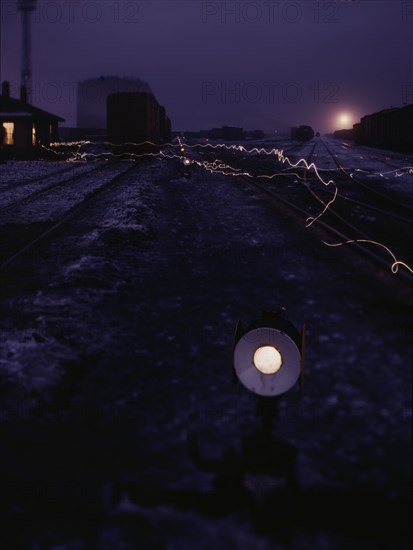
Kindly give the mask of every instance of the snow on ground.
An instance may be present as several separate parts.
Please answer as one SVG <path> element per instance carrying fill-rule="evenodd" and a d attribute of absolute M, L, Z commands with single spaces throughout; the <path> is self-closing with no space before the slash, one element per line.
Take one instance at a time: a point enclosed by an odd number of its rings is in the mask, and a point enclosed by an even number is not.
<path fill-rule="evenodd" d="M 95 168 L 94 164 L 91 166 L 83 162 L 79 163 L 34 161 L 9 161 L 0 164 L 0 208 L 14 203 L 15 201 L 23 199 L 29 195 L 53 185 L 70 179 L 75 176 L 89 171 Z M 23 165 L 22 169 L 19 172 L 19 163 Z"/>
<path fill-rule="evenodd" d="M 148 547 L 177 548 L 348 549 L 409 548 L 408 539 L 388 508 L 400 511 L 410 478 L 411 371 L 410 290 L 392 274 L 376 268 L 349 249 L 327 249 L 320 242 L 323 235 L 244 184 L 191 166 L 191 177 L 183 177 L 182 163 L 154 160 L 137 166 L 137 172 L 91 204 L 86 213 L 68 224 L 60 234 L 2 274 L 2 349 L 0 353 L 0 396 L 5 427 L 0 443 L 1 465 L 9 480 L 0 507 L 7 522 L 7 541 L 20 536 L 30 550 Z M 231 382 L 232 340 L 236 321 L 254 319 L 264 307 L 288 307 L 288 315 L 298 327 L 306 320 L 308 339 L 304 390 L 295 389 L 281 398 L 273 436 L 297 448 L 296 474 L 301 497 L 289 492 L 278 475 L 247 472 L 241 486 L 232 484 L 233 496 L 215 490 L 218 477 L 197 467 L 188 454 L 187 439 L 192 433 L 198 437 L 202 456 L 220 458 L 230 446 L 236 455 L 258 426 L 254 396 Z M 376 511 L 374 528 L 355 527 L 364 507 Z M 249 497 L 269 506 L 249 510 L 243 499 Z M 356 495 L 348 506 L 347 495 Z M 16 528 L 24 522 L 24 534 Z"/>
<path fill-rule="evenodd" d="M 42 180 L 33 190 L 33 184 L 19 187 L 15 190 L 10 189 L 4 193 L 5 199 L 4 206 L 11 206 L 2 216 L 2 223 L 38 223 L 56 221 L 85 198 L 92 192 L 111 180 L 114 176 L 126 171 L 131 164 L 109 165 L 102 163 L 97 171 L 94 166 L 92 170 L 83 168 L 69 175 L 65 174 L 51 183 L 47 180 L 46 189 L 51 185 L 55 186 L 46 192 L 37 194 L 30 199 L 30 204 L 28 209 L 24 201 L 17 206 L 13 206 L 14 201 L 21 199 L 26 195 L 44 188 Z M 71 178 L 79 174 L 85 175 L 81 178 L 71 181 Z"/>
<path fill-rule="evenodd" d="M 396 192 L 400 198 L 404 198 L 410 202 L 413 198 L 413 157 L 399 153 L 385 151 L 369 147 L 359 147 L 354 145 L 345 149 L 339 145 L 342 143 L 338 140 L 323 138 L 342 164 L 348 173 L 361 180 L 373 185 L 383 191 Z M 322 148 L 318 148 L 317 166 L 319 161 L 322 168 L 328 162 L 332 163 L 332 159 L 323 154 Z M 327 161 L 323 159 L 327 157 Z"/>
<path fill-rule="evenodd" d="M 41 160 L 39 161 L 17 161 L 9 160 L 0 164 L 0 184 L 1 186 L 12 183 L 14 184 L 35 178 L 49 175 L 60 171 L 65 168 L 61 161 L 54 161 L 46 162 Z"/>

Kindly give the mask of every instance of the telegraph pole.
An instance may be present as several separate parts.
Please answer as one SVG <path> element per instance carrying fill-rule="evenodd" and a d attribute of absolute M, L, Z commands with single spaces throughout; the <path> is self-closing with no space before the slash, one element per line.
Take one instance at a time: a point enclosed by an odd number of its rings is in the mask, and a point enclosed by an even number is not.
<path fill-rule="evenodd" d="M 21 82 L 20 97 L 23 101 L 30 102 L 32 93 L 32 80 L 31 57 L 31 12 L 35 11 L 36 7 L 36 0 L 18 0 L 18 9 L 21 13 L 22 23 L 22 54 L 21 77 Z"/>

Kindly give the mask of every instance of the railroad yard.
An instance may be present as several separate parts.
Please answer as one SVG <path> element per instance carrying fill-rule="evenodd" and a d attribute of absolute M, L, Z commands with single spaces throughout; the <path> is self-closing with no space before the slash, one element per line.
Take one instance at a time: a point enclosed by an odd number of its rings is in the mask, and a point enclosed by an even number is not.
<path fill-rule="evenodd" d="M 190 143 L 165 147 L 161 154 L 133 160 L 126 153 L 119 162 L 104 151 L 67 155 L 65 159 L 0 163 L 0 277 L 1 285 L 0 412 L 1 516 L 0 548 L 5 550 L 184 549 L 404 550 L 410 548 L 412 304 L 412 238 L 413 156 L 317 137 L 309 142 L 243 142 L 241 147 Z M 257 319 L 263 310 L 282 308 L 298 329 L 306 323 L 305 382 L 280 397 L 273 429 L 274 445 L 292 452 L 271 469 L 253 471 L 245 466 L 243 451 L 259 428 L 255 396 L 234 382 L 231 366 L 235 323 Z M 270 150 L 275 148 L 284 150 L 282 158 Z M 293 470 L 293 480 L 282 473 Z"/>

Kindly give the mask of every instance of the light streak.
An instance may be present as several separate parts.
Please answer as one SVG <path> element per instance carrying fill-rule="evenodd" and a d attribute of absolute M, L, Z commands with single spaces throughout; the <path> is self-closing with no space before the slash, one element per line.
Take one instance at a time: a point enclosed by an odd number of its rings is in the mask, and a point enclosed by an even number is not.
<path fill-rule="evenodd" d="M 377 176 L 379 177 L 383 177 L 388 179 L 392 177 L 399 178 L 409 174 L 413 174 L 413 166 L 406 166 L 399 168 L 395 169 L 386 171 L 370 171 L 358 168 L 354 169 L 355 172 L 366 174 L 371 177 Z M 353 173 L 348 173 L 349 176 L 354 179 Z"/>
<path fill-rule="evenodd" d="M 179 147 L 181 152 L 184 152 L 185 150 L 184 144 L 182 142 L 180 137 L 178 135 L 177 138 L 179 143 Z"/>
<path fill-rule="evenodd" d="M 306 227 L 309 227 L 324 215 L 335 201 L 337 197 L 338 191 L 336 184 L 332 179 L 325 181 L 320 174 L 320 169 L 316 166 L 314 162 L 308 163 L 306 159 L 302 158 L 294 163 L 285 155 L 282 149 L 274 148 L 270 150 L 255 147 L 251 149 L 248 149 L 241 145 L 212 144 L 208 143 L 206 144 L 198 144 L 187 146 L 190 148 L 200 147 L 205 148 L 209 147 L 214 149 L 219 148 L 224 148 L 228 150 L 233 150 L 249 154 L 253 153 L 260 154 L 264 154 L 268 156 L 275 156 L 280 163 L 283 164 L 287 163 L 290 168 L 304 167 L 308 171 L 313 170 L 318 180 L 326 187 L 333 185 L 334 187 L 334 191 L 333 198 L 324 205 L 324 207 L 317 216 L 307 218 L 306 223 Z M 272 179 L 282 174 L 277 173 L 270 175 L 260 175 L 254 176 L 258 178 Z M 249 174 L 225 174 L 228 175 L 246 175 L 253 177 Z M 297 177 L 300 178 L 300 177 L 297 173 Z"/>
<path fill-rule="evenodd" d="M 334 183 L 334 191 L 333 198 L 325 204 L 324 209 L 316 216 L 307 218 L 306 223 L 306 227 L 309 227 L 315 222 L 323 216 L 334 202 L 335 201 L 338 194 L 338 189 L 336 185 Z"/>
<path fill-rule="evenodd" d="M 140 142 L 141 143 L 129 142 L 117 144 L 108 141 L 103 142 L 77 141 L 75 142 L 64 142 L 54 143 L 47 147 L 43 144 L 39 144 L 43 149 L 58 156 L 65 156 L 67 161 L 73 161 L 80 160 L 84 161 L 99 160 L 99 158 L 103 160 L 107 160 L 111 157 L 115 159 L 119 158 L 123 158 L 127 155 L 132 160 L 144 157 L 154 157 L 159 156 L 159 152 L 153 152 L 147 151 L 138 154 L 130 150 L 123 150 L 116 154 L 113 150 L 104 149 L 99 153 L 95 153 L 91 151 L 80 151 L 83 146 L 92 146 L 96 148 L 107 147 L 111 149 L 121 148 L 122 149 L 133 147 L 137 148 L 146 146 L 160 148 L 171 144 L 156 144 L 150 141 Z M 55 146 L 57 148 L 68 149 L 65 151 L 57 151 L 51 148 Z M 69 149 L 74 147 L 78 148 L 74 151 Z"/>
<path fill-rule="evenodd" d="M 251 149 L 248 149 L 242 145 L 214 144 L 207 143 L 203 144 L 187 145 L 188 148 L 213 148 L 211 149 L 223 148 L 227 150 L 233 150 L 249 154 L 263 154 L 269 156 L 275 156 L 279 162 L 283 164 L 287 163 L 289 167 L 288 169 L 303 166 L 308 171 L 313 170 L 318 180 L 325 186 L 334 185 L 334 191 L 333 198 L 325 204 L 323 210 L 316 216 L 307 218 L 305 227 L 309 227 L 323 216 L 335 201 L 338 194 L 338 188 L 333 179 L 325 181 L 320 174 L 321 170 L 313 163 L 308 163 L 306 159 L 302 158 L 294 163 L 285 155 L 282 149 L 274 148 L 270 150 L 255 147 Z M 413 274 L 413 269 L 406 263 L 398 259 L 392 251 L 385 245 L 374 240 L 362 239 L 350 240 L 340 243 L 332 244 L 322 241 L 326 246 L 339 246 L 356 242 L 362 244 L 371 244 L 382 248 L 389 254 L 393 261 L 391 265 L 391 270 L 393 274 L 397 274 L 399 267 L 403 267 Z M 270 175 L 257 175 L 256 178 L 263 178 L 270 179 L 282 175 L 278 173 Z M 225 175 L 252 175 L 241 173 L 235 173 L 233 168 L 233 172 Z M 412 173 L 412 167 L 406 167 L 401 170 L 408 169 Z M 298 178 L 303 179 L 297 174 Z M 203 165 L 203 162 L 198 165 Z"/>
<path fill-rule="evenodd" d="M 196 160 L 197 159 L 192 159 L 190 164 L 196 165 L 203 168 L 212 173 L 217 173 L 222 174 L 228 176 L 245 176 L 254 177 L 248 172 L 242 171 L 241 169 L 232 167 L 229 165 L 219 160 L 214 160 L 213 162 Z M 185 160 L 189 160 L 185 156 L 173 154 L 169 154 L 162 151 L 161 150 L 157 156 L 159 156 L 170 159 L 176 159 L 185 162 Z"/>
<path fill-rule="evenodd" d="M 229 150 L 233 150 L 250 154 L 254 153 L 259 154 L 263 154 L 269 156 L 275 156 L 279 162 L 283 164 L 287 163 L 290 168 L 296 168 L 301 166 L 309 171 L 313 170 L 320 182 L 327 186 L 334 183 L 332 179 L 325 181 L 320 174 L 321 169 L 316 166 L 314 162 L 308 163 L 306 159 L 302 158 L 294 163 L 285 155 L 283 149 L 274 148 L 270 150 L 266 150 L 265 148 L 258 148 L 256 147 L 249 149 L 241 145 L 213 144 L 208 143 L 206 144 L 198 144 L 190 145 L 186 144 L 186 147 L 191 148 L 199 147 L 202 148 L 213 148 L 211 149 L 223 148 Z M 269 176 L 264 175 L 256 177 L 265 177 L 269 178 Z"/>
<path fill-rule="evenodd" d="M 175 160 L 196 166 L 209 172 L 234 177 L 247 177 L 255 179 L 265 179 L 272 180 L 278 177 L 297 178 L 293 181 L 301 180 L 306 186 L 306 172 L 312 172 L 320 183 L 327 187 L 332 185 L 334 189 L 333 197 L 325 204 L 322 200 L 323 208 L 318 214 L 307 218 L 305 227 L 309 227 L 326 214 L 339 195 L 337 185 L 333 179 L 324 179 L 321 173 L 325 171 L 332 172 L 337 169 L 317 167 L 314 162 L 309 163 L 304 157 L 293 163 L 282 149 L 275 148 L 253 147 L 249 149 L 243 145 L 218 143 L 204 143 L 188 144 L 183 142 L 178 135 L 175 143 L 158 144 L 148 141 L 138 143 L 132 142 L 117 144 L 110 142 L 94 142 L 86 140 L 67 142 L 54 142 L 48 147 L 40 144 L 45 150 L 70 162 L 108 160 L 112 159 L 135 160 L 147 157 L 151 157 L 169 160 Z M 188 151 L 202 149 L 231 151 L 253 157 L 257 155 L 264 155 L 278 161 L 281 166 L 279 170 L 271 174 L 254 174 L 247 170 L 235 167 L 217 158 L 211 161 L 194 158 L 188 159 Z M 376 241 L 365 239 L 356 239 L 335 243 L 329 243 L 322 241 L 324 245 L 331 247 L 337 247 L 353 243 L 373 245 L 384 249 L 392 258 L 391 272 L 396 274 L 401 266 L 413 274 L 413 269 L 406 263 L 398 259 L 388 246 Z M 407 166 L 393 170 L 374 173 L 357 167 L 353 171 L 383 177 L 389 174 L 393 174 L 397 177 L 401 177 L 406 174 L 413 174 L 413 166 Z M 294 170 L 298 168 L 304 170 L 304 177 Z M 177 148 L 183 155 L 172 152 Z M 143 152 L 132 151 L 135 149 L 143 148 Z M 90 149 L 98 150 L 102 152 L 95 152 Z M 348 174 L 353 178 L 353 173 Z"/>
<path fill-rule="evenodd" d="M 394 254 L 387 246 L 382 243 L 373 240 L 363 239 L 355 239 L 353 240 L 348 240 L 337 243 L 330 243 L 323 241 L 321 242 L 329 247 L 338 247 L 343 246 L 347 244 L 360 243 L 367 244 L 371 244 L 383 248 L 391 257 L 393 261 L 391 268 L 392 273 L 397 273 L 399 269 L 399 265 L 405 268 L 413 275 L 413 268 L 404 262 L 398 259 Z"/>

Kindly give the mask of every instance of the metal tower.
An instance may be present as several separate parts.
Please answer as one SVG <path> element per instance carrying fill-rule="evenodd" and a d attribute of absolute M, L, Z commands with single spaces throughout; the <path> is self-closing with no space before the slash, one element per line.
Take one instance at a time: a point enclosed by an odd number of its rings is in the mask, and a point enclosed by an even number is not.
<path fill-rule="evenodd" d="M 22 55 L 21 78 L 21 99 L 30 102 L 30 98 L 32 91 L 32 84 L 31 79 L 32 75 L 31 70 L 31 26 L 30 15 L 36 8 L 36 0 L 18 0 L 18 9 L 21 13 L 22 21 Z"/>

